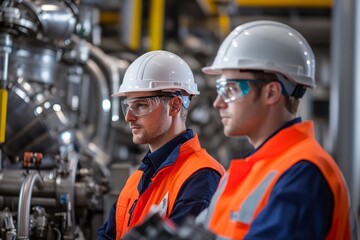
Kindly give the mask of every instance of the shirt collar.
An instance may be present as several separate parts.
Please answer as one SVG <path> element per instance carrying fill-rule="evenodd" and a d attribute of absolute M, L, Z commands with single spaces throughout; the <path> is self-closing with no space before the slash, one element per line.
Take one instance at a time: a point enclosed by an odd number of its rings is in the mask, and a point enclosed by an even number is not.
<path fill-rule="evenodd" d="M 301 123 L 302 121 L 301 117 L 297 117 L 283 125 L 283 126 L 270 135 L 259 147 L 248 152 L 244 157 L 246 157 L 250 156 L 256 152 L 259 149 L 270 139 L 280 131 L 297 123 Z"/>
<path fill-rule="evenodd" d="M 177 136 L 164 145 L 158 149 L 156 151 L 152 152 L 149 151 L 144 158 L 142 162 L 143 163 L 140 167 L 139 170 L 144 170 L 147 166 L 151 165 L 155 170 L 158 170 L 163 163 L 173 151 L 176 147 L 184 143 L 194 137 L 194 133 L 192 129 L 187 129 L 185 132 Z"/>

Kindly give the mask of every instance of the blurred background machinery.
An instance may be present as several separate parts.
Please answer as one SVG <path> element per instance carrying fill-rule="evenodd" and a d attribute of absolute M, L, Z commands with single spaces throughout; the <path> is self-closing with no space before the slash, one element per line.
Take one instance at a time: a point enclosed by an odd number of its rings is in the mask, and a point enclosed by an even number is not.
<path fill-rule="evenodd" d="M 164 49 L 180 55 L 192 68 L 201 93 L 200 97 L 194 98 L 189 114 L 188 126 L 198 133 L 203 146 L 220 162 L 227 168 L 230 159 L 240 156 L 249 150 L 250 146 L 245 138 L 228 139 L 223 135 L 222 126 L 217 113 L 211 106 L 216 96 L 213 84 L 201 72 L 201 68 L 212 61 L 219 45 L 228 32 L 241 23 L 258 19 L 269 19 L 286 23 L 300 31 L 309 41 L 314 50 L 317 60 L 317 87 L 315 91 L 307 93 L 300 109 L 304 119 L 315 119 L 317 138 L 336 158 L 350 187 L 355 210 L 359 207 L 360 150 L 356 147 L 360 140 L 360 128 L 355 124 L 360 118 L 358 111 L 360 85 L 354 80 L 360 78 L 360 71 L 355 67 L 360 61 L 360 53 L 357 47 L 360 41 L 360 2 L 353 0 L 301 0 L 182 0 L 120 0 L 81 0 L 0 0 L 0 239 L 96 239 L 96 229 L 102 224 L 124 183 L 146 152 L 146 146 L 134 145 L 131 140 L 131 134 L 119 108 L 119 99 L 109 97 L 112 93 L 117 91 L 126 68 L 139 55 L 149 50 Z"/>
<path fill-rule="evenodd" d="M 92 43 L 100 39 L 97 23 L 96 9 L 84 7 L 75 1 L 13 1 L 0 1 L 0 37 L 1 139 L 0 202 L 1 239 L 91 239 L 97 226 L 93 226 L 92 222 L 97 212 L 103 209 L 103 194 L 109 191 L 108 177 L 110 173 L 108 165 L 111 161 L 133 159 L 138 157 L 131 157 L 141 151 L 135 147 L 131 147 L 124 124 L 120 121 L 118 99 L 111 99 L 110 94 L 118 89 L 121 75 L 128 65 L 129 61 L 110 57 Z M 111 147 L 116 143 L 116 148 Z"/>

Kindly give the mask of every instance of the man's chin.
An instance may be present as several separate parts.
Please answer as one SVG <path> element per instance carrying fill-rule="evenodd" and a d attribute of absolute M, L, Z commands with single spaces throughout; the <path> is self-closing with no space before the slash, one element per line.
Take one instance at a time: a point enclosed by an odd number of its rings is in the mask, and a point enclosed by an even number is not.
<path fill-rule="evenodd" d="M 146 143 L 143 139 L 135 137 L 133 137 L 133 143 L 136 144 L 146 144 Z"/>
<path fill-rule="evenodd" d="M 223 131 L 226 136 L 230 136 L 232 131 L 231 128 L 228 127 L 228 125 L 223 125 Z"/>
<path fill-rule="evenodd" d="M 238 136 L 234 131 L 230 129 L 224 128 L 224 132 L 223 130 L 225 136 L 228 137 L 234 137 Z"/>

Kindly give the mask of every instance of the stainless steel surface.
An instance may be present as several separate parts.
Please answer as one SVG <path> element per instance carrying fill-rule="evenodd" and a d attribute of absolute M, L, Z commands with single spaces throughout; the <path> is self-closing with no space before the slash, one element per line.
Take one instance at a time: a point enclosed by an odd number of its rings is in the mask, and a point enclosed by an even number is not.
<path fill-rule="evenodd" d="M 8 77 L 9 59 L 10 54 L 12 50 L 12 42 L 11 38 L 9 34 L 3 33 L 4 34 L 0 34 L 0 79 L 0 87 L 4 88 L 5 87 L 7 86 Z"/>
<path fill-rule="evenodd" d="M 59 154 L 61 146 L 73 144 L 75 140 L 75 133 L 73 128 L 75 124 L 75 117 L 61 101 L 59 97 L 54 95 L 51 90 L 45 86 L 22 78 L 18 78 L 16 83 L 13 82 L 9 95 L 8 104 L 8 109 L 7 136 L 7 140 L 2 147 L 5 154 L 14 161 L 16 157 L 21 157 L 25 151 L 40 152 L 47 154 Z"/>
<path fill-rule="evenodd" d="M 28 44 L 20 43 L 13 43 L 12 53 L 9 60 L 9 77 L 11 80 L 15 80 L 18 78 L 24 78 L 28 80 L 33 81 L 39 82 L 47 84 L 54 84 L 56 77 L 57 65 L 60 59 L 59 51 L 53 48 L 45 48 L 41 46 L 33 46 Z"/>
<path fill-rule="evenodd" d="M 7 87 L 9 93 L 7 110 L 6 141 L 1 147 L 0 193 L 2 212 L 18 212 L 17 228 L 5 230 L 1 234 L 1 238 L 18 234 L 18 239 L 75 239 L 75 236 L 84 236 L 84 231 L 89 231 L 91 224 L 86 222 L 88 211 L 101 209 L 101 195 L 107 191 L 107 182 L 105 178 L 108 174 L 109 152 L 109 137 L 112 115 L 118 116 L 119 109 L 112 109 L 110 95 L 111 91 L 120 85 L 120 69 L 115 61 L 87 41 L 94 22 L 89 25 L 89 17 L 78 18 L 79 11 L 74 1 L 9 1 L 0 2 L 0 53 L 1 87 Z M 7 214 L 3 221 L 8 221 L 11 215 Z M 33 187 L 41 182 L 41 189 Z M 20 203 L 15 206 L 16 200 Z"/>

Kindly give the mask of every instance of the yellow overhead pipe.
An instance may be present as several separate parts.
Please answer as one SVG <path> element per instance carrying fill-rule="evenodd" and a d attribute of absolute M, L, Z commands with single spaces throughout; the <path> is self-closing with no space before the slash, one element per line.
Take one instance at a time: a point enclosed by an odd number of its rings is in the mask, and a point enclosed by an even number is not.
<path fill-rule="evenodd" d="M 106 25 L 113 24 L 118 24 L 119 20 L 120 22 L 120 17 L 119 12 L 111 11 L 101 11 L 100 14 L 100 24 Z"/>
<path fill-rule="evenodd" d="M 129 44 L 130 49 L 134 50 L 138 50 L 140 47 L 141 40 L 141 36 L 142 26 L 141 28 L 142 20 L 142 0 L 132 0 L 134 4 L 132 18 L 133 25 L 133 30 L 131 31 L 131 35 L 130 39 Z"/>
<path fill-rule="evenodd" d="M 200 7 L 206 14 L 211 15 L 216 15 L 217 13 L 217 6 L 214 1 L 215 0 L 197 0 L 198 3 Z"/>
<path fill-rule="evenodd" d="M 139 50 L 141 43 L 142 21 L 142 0 L 124 0 L 123 2 L 121 18 L 122 26 L 121 40 L 129 49 L 135 51 Z"/>
<path fill-rule="evenodd" d="M 332 7 L 332 1 L 334 0 L 236 0 L 236 4 L 243 7 L 328 7 Z"/>
<path fill-rule="evenodd" d="M 149 50 L 158 50 L 163 48 L 164 28 L 165 0 L 151 0 L 150 12 L 149 29 L 149 33 L 150 41 Z"/>
<path fill-rule="evenodd" d="M 220 35 L 221 38 L 225 38 L 227 36 L 231 29 L 231 21 L 229 16 L 225 14 L 220 14 L 218 18 L 218 23 L 219 27 Z"/>
<path fill-rule="evenodd" d="M 218 23 L 219 31 L 220 38 L 224 38 L 231 30 L 231 20 L 229 14 L 228 16 L 227 4 L 228 3 L 214 0 L 198 0 L 198 3 L 205 13 L 212 15 L 218 15 L 217 19 Z"/>
<path fill-rule="evenodd" d="M 8 93 L 6 89 L 0 89 L 0 143 L 4 143 L 5 141 L 6 123 L 7 107 L 8 97 Z"/>

